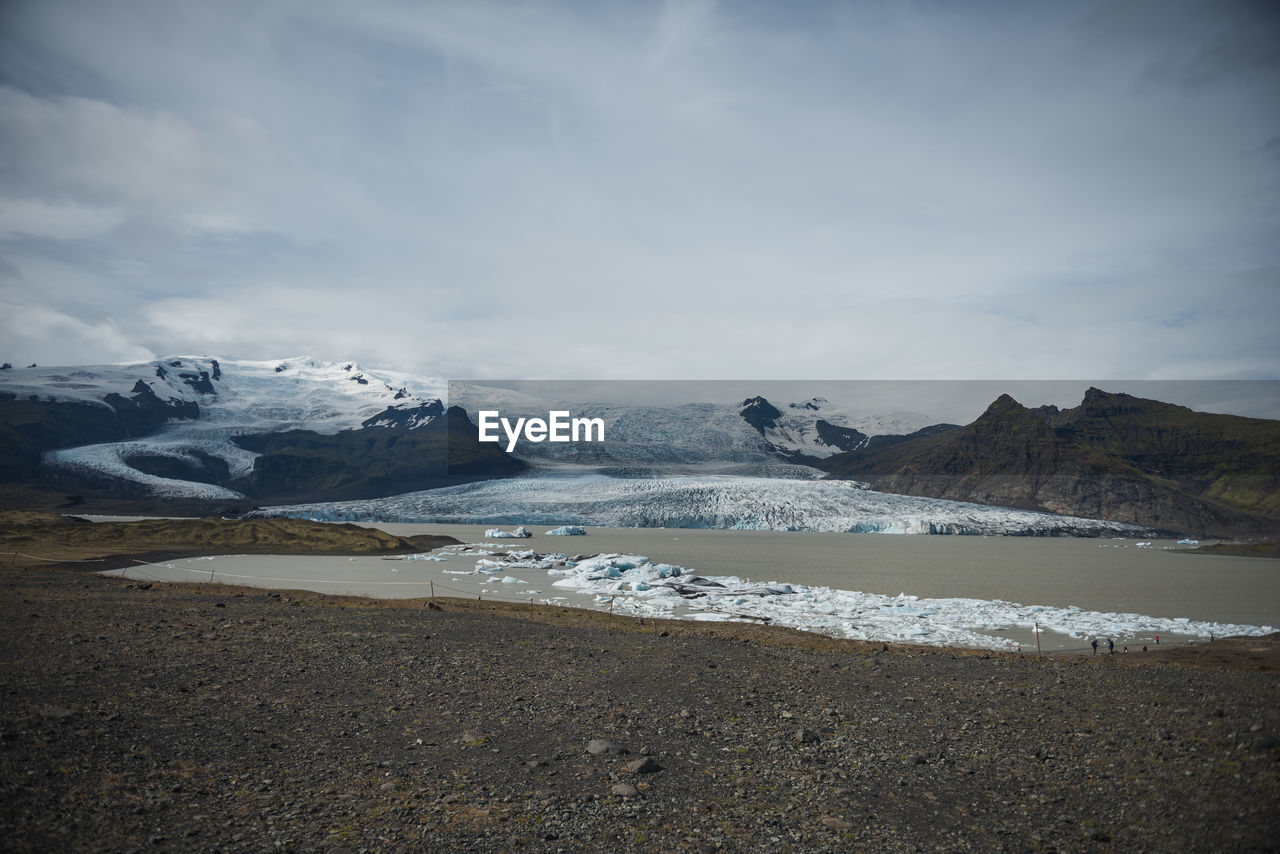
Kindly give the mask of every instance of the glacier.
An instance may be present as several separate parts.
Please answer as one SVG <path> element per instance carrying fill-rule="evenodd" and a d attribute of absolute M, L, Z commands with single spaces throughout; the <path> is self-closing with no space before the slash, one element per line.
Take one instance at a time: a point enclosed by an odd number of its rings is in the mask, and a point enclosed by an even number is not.
<path fill-rule="evenodd" d="M 447 396 L 446 380 L 392 371 L 364 369 L 354 362 L 326 361 L 304 356 L 270 361 L 216 359 L 205 356 L 169 356 L 155 361 L 101 366 L 33 368 L 0 373 L 0 391 L 16 397 L 97 405 L 110 410 L 101 398 L 113 392 L 129 398 L 136 383 L 143 381 L 160 400 L 197 403 L 201 414 L 194 420 L 172 420 L 147 437 L 47 451 L 43 462 L 50 467 L 120 480 L 159 496 L 180 498 L 239 499 L 242 494 L 220 486 L 147 474 L 131 466 L 131 457 L 158 456 L 192 462 L 197 452 L 225 461 L 233 479 L 249 475 L 257 454 L 242 449 L 231 440 L 237 435 L 303 429 L 327 435 L 358 427 L 381 413 L 412 410 Z M 407 426 L 423 426 L 428 419 L 414 417 Z"/>
<path fill-rule="evenodd" d="M 629 478 L 584 474 L 527 477 L 481 482 L 378 499 L 275 506 L 257 512 L 262 515 L 289 516 L 329 521 L 351 521 L 691 528 L 915 534 L 1145 536 L 1146 529 L 1127 524 L 1000 507 L 875 492 L 856 482 L 724 476 L 684 476 Z"/>

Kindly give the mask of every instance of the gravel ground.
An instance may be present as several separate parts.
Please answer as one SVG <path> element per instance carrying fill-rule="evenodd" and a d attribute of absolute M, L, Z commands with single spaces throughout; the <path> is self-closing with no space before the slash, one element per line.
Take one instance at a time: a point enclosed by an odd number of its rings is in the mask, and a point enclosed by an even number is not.
<path fill-rule="evenodd" d="M 716 851 L 1280 851 L 1280 679 L 1273 668 L 1247 656 L 1226 667 L 1084 657 L 1060 660 L 846 644 L 777 644 L 692 626 L 536 622 L 457 603 L 440 608 L 213 587 L 144 585 L 59 569 L 0 571 L 0 849 L 20 851 Z M 1248 647 L 1275 658 L 1276 636 Z"/>

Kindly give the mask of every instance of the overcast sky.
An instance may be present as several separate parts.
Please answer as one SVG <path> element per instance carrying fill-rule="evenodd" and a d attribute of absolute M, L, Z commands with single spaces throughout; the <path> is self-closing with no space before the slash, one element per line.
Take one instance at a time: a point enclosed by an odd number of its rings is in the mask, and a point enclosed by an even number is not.
<path fill-rule="evenodd" d="M 693 2 L 459 3 L 15 2 L 0 3 L 0 361 L 51 364 L 108 362 L 180 353 L 264 359 L 303 354 L 448 377 L 864 379 L 1280 378 L 1280 16 L 1273 2 Z"/>

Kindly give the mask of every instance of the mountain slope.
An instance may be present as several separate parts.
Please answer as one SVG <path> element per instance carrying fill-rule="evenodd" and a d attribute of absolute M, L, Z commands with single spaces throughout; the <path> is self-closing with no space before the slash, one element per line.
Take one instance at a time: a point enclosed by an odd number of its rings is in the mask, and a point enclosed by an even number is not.
<path fill-rule="evenodd" d="M 475 426 L 462 409 L 451 406 L 445 419 L 434 419 L 421 429 L 374 426 L 327 435 L 304 430 L 234 437 L 236 445 L 259 454 L 248 477 L 232 484 L 258 500 L 278 502 L 313 501 L 320 495 L 326 500 L 366 499 L 520 473 L 527 466 L 504 453 L 498 445 L 477 443 Z"/>
<path fill-rule="evenodd" d="M 1266 532 L 1280 529 L 1280 422 L 1198 412 L 1179 406 L 1090 388 L 1079 407 L 1059 411 L 1056 407 L 1026 408 L 1004 394 L 973 423 L 941 434 L 914 438 L 880 450 L 868 449 L 837 455 L 816 464 L 834 476 L 868 481 L 877 490 L 1122 521 L 1174 531 L 1223 535 Z"/>
<path fill-rule="evenodd" d="M 267 362 L 184 356 L 137 364 L 0 371 L 0 481 L 55 484 L 64 489 L 99 489 L 121 494 L 222 501 L 369 497 L 511 474 L 524 468 L 495 446 L 480 444 L 465 412 L 446 412 L 442 400 L 445 381 L 385 371 L 366 371 L 353 364 L 301 358 Z"/>

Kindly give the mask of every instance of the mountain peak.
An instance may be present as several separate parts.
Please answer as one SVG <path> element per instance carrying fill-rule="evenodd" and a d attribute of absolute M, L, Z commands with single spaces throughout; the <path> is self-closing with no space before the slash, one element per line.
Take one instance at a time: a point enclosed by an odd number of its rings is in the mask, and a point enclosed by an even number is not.
<path fill-rule="evenodd" d="M 763 435 L 766 429 L 774 427 L 783 414 L 761 395 L 743 400 L 740 413 L 744 420 Z"/>
<path fill-rule="evenodd" d="M 978 420 L 985 420 L 1028 412 L 1027 408 L 1023 406 L 1010 395 L 1006 393 L 1001 395 L 991 403 L 983 414 Z"/>

